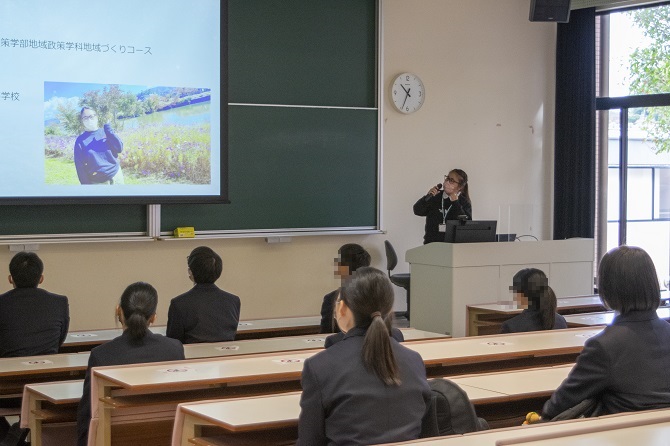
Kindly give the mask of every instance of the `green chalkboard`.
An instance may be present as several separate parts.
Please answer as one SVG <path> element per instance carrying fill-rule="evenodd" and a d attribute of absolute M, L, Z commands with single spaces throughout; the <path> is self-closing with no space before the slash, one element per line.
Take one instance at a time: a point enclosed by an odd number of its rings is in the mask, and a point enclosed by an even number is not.
<path fill-rule="evenodd" d="M 230 106 L 229 188 L 231 203 L 218 205 L 162 205 L 161 231 L 171 231 L 178 226 L 193 226 L 197 230 L 237 230 L 376 226 L 377 168 L 377 137 L 376 130 L 377 114 L 375 110 L 319 109 Z"/>
<path fill-rule="evenodd" d="M 15 235 L 50 234 L 106 233 L 135 232 L 147 232 L 147 215 L 146 207 L 142 205 L 59 205 L 28 206 L 0 206 L 0 236 Z"/>
<path fill-rule="evenodd" d="M 161 231 L 171 231 L 178 226 L 194 226 L 196 230 L 235 231 L 274 229 L 377 227 L 377 80 L 377 0 L 228 0 L 228 90 L 229 104 L 227 116 L 229 131 L 229 204 L 161 205 Z M 0 206 L 0 236 L 38 234 L 67 234 L 147 232 L 146 205 L 116 205 Z"/>
<path fill-rule="evenodd" d="M 373 227 L 377 225 L 377 178 L 376 41 L 376 0 L 229 0 L 229 102 L 229 190 L 230 204 L 162 205 L 161 231 L 166 232 L 180 226 L 193 226 L 196 230 L 225 231 L 276 229 Z M 295 105 L 309 107 L 285 107 Z"/>

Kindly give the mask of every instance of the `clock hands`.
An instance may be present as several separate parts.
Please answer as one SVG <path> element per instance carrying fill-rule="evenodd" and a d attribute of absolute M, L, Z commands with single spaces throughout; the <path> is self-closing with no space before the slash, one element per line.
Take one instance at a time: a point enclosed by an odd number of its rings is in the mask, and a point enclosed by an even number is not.
<path fill-rule="evenodd" d="M 401 86 L 405 92 L 406 94 L 406 95 L 405 99 L 401 108 L 404 108 L 406 102 L 408 97 L 411 97 L 410 93 L 411 89 L 412 88 L 405 89 L 405 88 L 401 83 Z"/>

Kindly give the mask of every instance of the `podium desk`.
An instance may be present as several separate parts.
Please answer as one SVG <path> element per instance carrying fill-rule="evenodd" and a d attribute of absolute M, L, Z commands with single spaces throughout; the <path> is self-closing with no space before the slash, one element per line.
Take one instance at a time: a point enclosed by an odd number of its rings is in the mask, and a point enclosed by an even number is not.
<path fill-rule="evenodd" d="M 558 297 L 588 295 L 593 293 L 593 262 L 594 248 L 593 239 L 570 239 L 545 241 L 481 243 L 432 243 L 408 250 L 404 259 L 410 263 L 411 283 L 411 325 L 416 328 L 433 332 L 449 334 L 456 338 L 466 336 L 467 314 L 466 306 L 503 301 L 511 299 L 509 288 L 513 277 L 519 270 L 529 267 L 539 268 L 547 274 L 551 286 Z"/>

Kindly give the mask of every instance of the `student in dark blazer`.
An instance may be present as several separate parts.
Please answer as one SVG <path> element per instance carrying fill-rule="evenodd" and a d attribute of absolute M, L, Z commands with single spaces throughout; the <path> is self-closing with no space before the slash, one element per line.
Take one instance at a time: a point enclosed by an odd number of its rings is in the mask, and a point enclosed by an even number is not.
<path fill-rule="evenodd" d="M 215 284 L 222 272 L 222 259 L 209 247 L 202 246 L 194 249 L 187 258 L 188 274 L 194 285 L 191 290 L 172 299 L 168 312 L 166 336 L 180 340 L 183 344 L 210 342 L 230 341 L 235 339 L 240 317 L 240 298 L 218 288 Z"/>
<path fill-rule="evenodd" d="M 543 407 L 543 419 L 550 419 L 587 399 L 594 399 L 598 402 L 593 416 L 617 413 L 670 407 L 670 324 L 658 317 L 656 311 L 660 301 L 660 287 L 653 262 L 645 251 L 637 247 L 620 246 L 609 251 L 600 261 L 598 276 L 598 287 L 602 303 L 618 313 L 613 322 L 597 335 L 587 340 L 584 348 L 571 372 Z"/>
<path fill-rule="evenodd" d="M 567 328 L 567 323 L 563 316 L 556 312 L 557 304 L 556 296 L 548 283 L 548 279 L 543 271 L 535 268 L 525 268 L 515 274 L 510 290 L 514 293 L 514 298 L 524 310 L 518 315 L 508 320 L 503 322 L 501 333 L 508 333 L 525 332 Z"/>
<path fill-rule="evenodd" d="M 84 382 L 83 393 L 78 409 L 77 417 L 78 445 L 83 446 L 87 444 L 88 432 L 91 416 L 91 368 L 98 366 L 104 366 L 179 360 L 185 359 L 183 345 L 178 341 L 158 334 L 154 334 L 147 328 L 155 321 L 158 298 L 156 290 L 148 283 L 138 282 L 128 286 L 123 293 L 116 309 L 116 314 L 124 329 L 122 335 L 93 349 L 90 354 L 87 371 Z"/>
<path fill-rule="evenodd" d="M 389 335 L 392 317 L 393 295 L 392 285 L 384 273 L 369 266 L 358 269 L 351 279 L 345 283 L 336 304 L 335 312 L 338 324 L 345 334 L 342 340 L 305 361 L 302 374 L 302 388 L 298 446 L 307 446 L 357 444 L 373 444 L 418 439 L 421 429 L 421 421 L 430 403 L 431 393 L 426 379 L 424 363 L 419 354 L 401 345 Z"/>
<path fill-rule="evenodd" d="M 36 253 L 28 252 L 19 252 L 11 260 L 9 266 L 9 281 L 15 289 L 0 295 L 0 357 L 11 357 L 28 356 L 58 353 L 58 349 L 65 339 L 68 331 L 69 323 L 69 308 L 67 296 L 50 293 L 37 287 L 43 280 L 43 263 Z"/>
<path fill-rule="evenodd" d="M 369 266 L 371 261 L 371 256 L 361 245 L 350 243 L 341 246 L 338 251 L 338 256 L 335 260 L 335 276 L 343 282 L 353 274 L 358 268 L 362 267 Z M 324 296 L 321 309 L 321 316 L 320 333 L 338 333 L 340 330 L 334 318 L 334 308 L 335 302 L 339 294 L 340 287 Z"/>

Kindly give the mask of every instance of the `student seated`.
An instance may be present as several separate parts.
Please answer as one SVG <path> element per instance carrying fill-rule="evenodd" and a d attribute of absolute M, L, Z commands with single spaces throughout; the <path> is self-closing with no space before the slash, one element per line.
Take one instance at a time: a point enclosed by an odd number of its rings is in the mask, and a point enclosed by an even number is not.
<path fill-rule="evenodd" d="M 302 374 L 301 410 L 298 427 L 299 433 L 298 445 L 313 446 L 332 444 L 373 444 L 417 439 L 420 435 L 422 418 L 430 404 L 431 396 L 422 359 L 419 354 L 401 345 L 388 334 L 392 316 L 393 288 L 385 273 L 371 267 L 361 267 L 344 286 L 334 309 L 339 326 L 345 334 L 342 340 L 305 361 Z"/>
<path fill-rule="evenodd" d="M 9 357 L 30 356 L 57 353 L 67 334 L 69 325 L 69 309 L 67 297 L 51 293 L 37 287 L 43 280 L 43 263 L 36 253 L 28 252 L 18 252 L 11 260 L 9 266 L 9 281 L 14 289 L 0 295 L 0 357 Z"/>
<path fill-rule="evenodd" d="M 172 299 L 169 307 L 166 336 L 180 340 L 183 344 L 228 341 L 234 340 L 239 323 L 240 311 L 240 298 L 220 289 L 214 283 L 222 274 L 222 261 L 219 255 L 208 247 L 202 246 L 194 249 L 187 258 L 188 274 L 194 286 L 191 290 Z"/>
<path fill-rule="evenodd" d="M 87 444 L 89 424 L 91 417 L 91 367 L 178 360 L 185 360 L 183 345 L 176 340 L 158 334 L 154 334 L 147 328 L 155 321 L 158 298 L 157 291 L 149 283 L 138 282 L 128 286 L 123 293 L 119 304 L 116 308 L 116 315 L 124 330 L 122 335 L 93 349 L 90 354 L 88 365 L 83 387 L 83 394 L 78 409 L 77 417 L 78 445 L 83 446 Z"/>
<path fill-rule="evenodd" d="M 353 274 L 358 268 L 362 267 L 369 266 L 371 261 L 371 256 L 361 245 L 349 243 L 340 247 L 338 251 L 338 256 L 335 260 L 335 270 L 334 275 L 343 282 Z M 321 311 L 321 322 L 320 333 L 338 333 L 340 330 L 334 318 L 334 305 L 339 293 L 340 287 L 324 296 Z"/>
<path fill-rule="evenodd" d="M 597 403 L 591 415 L 596 416 L 624 412 L 670 407 L 670 380 L 667 375 L 670 368 L 670 324 L 658 317 L 656 311 L 660 301 L 659 283 L 653 262 L 645 251 L 636 247 L 620 246 L 609 251 L 601 260 L 598 273 L 598 287 L 603 304 L 617 313 L 612 323 L 600 333 L 588 339 L 571 372 L 543 408 L 543 419 L 550 419 L 588 399 L 592 399 Z"/>
<path fill-rule="evenodd" d="M 563 316 L 556 312 L 557 304 L 556 296 L 548 283 L 548 279 L 543 271 L 533 268 L 526 268 L 517 272 L 513 278 L 513 283 L 510 289 L 514 294 L 514 300 L 518 302 L 519 306 L 524 309 L 521 314 L 503 322 L 501 333 L 525 332 L 567 328 L 567 323 Z"/>

